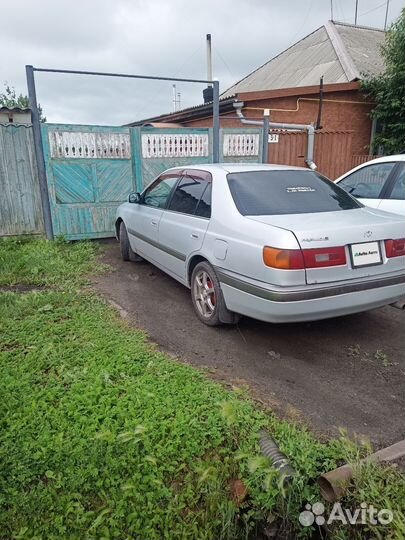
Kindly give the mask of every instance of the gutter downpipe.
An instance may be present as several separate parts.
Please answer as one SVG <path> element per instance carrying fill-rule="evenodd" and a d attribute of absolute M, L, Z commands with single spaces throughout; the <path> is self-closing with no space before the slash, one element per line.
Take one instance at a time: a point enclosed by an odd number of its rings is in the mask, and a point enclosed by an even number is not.
<path fill-rule="evenodd" d="M 315 129 L 313 125 L 309 124 L 305 125 L 301 124 L 279 123 L 273 122 L 268 123 L 269 128 L 272 128 L 284 130 L 289 130 L 306 131 L 308 135 L 307 146 L 307 153 L 305 162 L 311 170 L 316 170 L 317 166 L 314 161 L 314 149 Z M 244 117 L 242 110 L 245 102 L 235 102 L 234 105 L 235 110 L 238 117 L 243 124 L 263 126 L 264 124 L 264 120 L 249 120 Z"/>

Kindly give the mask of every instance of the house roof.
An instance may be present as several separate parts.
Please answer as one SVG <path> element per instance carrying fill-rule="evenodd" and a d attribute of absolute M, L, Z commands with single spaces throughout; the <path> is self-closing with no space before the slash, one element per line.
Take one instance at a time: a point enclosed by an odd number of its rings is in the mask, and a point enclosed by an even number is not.
<path fill-rule="evenodd" d="M 220 115 L 234 111 L 233 103 L 237 99 L 244 100 L 248 99 L 247 94 L 260 98 L 280 97 L 286 95 L 310 94 L 318 92 L 320 77 L 324 76 L 324 92 L 359 88 L 359 81 L 365 73 L 377 74 L 382 72 L 384 68 L 380 48 L 385 38 L 385 32 L 378 29 L 332 21 L 327 23 L 276 56 L 229 88 L 220 97 Z M 205 118 L 212 116 L 212 102 L 170 113 L 130 123 L 128 126 L 134 126 L 157 122 L 182 122 Z"/>
<path fill-rule="evenodd" d="M 383 62 L 380 52 L 380 47 L 385 37 L 385 32 L 381 30 L 332 21 L 328 22 L 281 53 L 242 79 L 223 93 L 223 98 L 237 93 L 317 85 L 322 75 L 326 84 L 342 83 L 360 80 L 365 73 L 375 74 L 383 72 Z"/>
<path fill-rule="evenodd" d="M 15 107 L 11 108 L 3 106 L 0 107 L 0 112 L 15 113 L 27 113 L 31 112 L 31 109 L 29 108 L 23 108 Z"/>
<path fill-rule="evenodd" d="M 180 123 L 192 117 L 194 119 L 204 118 L 208 116 L 212 116 L 213 103 L 211 102 L 205 104 L 189 107 L 178 111 L 157 116 L 133 122 L 125 125 L 131 127 L 138 126 L 142 126 L 146 124 L 171 122 Z M 220 114 L 223 114 L 227 112 L 234 111 L 233 105 L 234 101 L 234 96 L 228 96 L 228 97 L 220 99 Z"/>

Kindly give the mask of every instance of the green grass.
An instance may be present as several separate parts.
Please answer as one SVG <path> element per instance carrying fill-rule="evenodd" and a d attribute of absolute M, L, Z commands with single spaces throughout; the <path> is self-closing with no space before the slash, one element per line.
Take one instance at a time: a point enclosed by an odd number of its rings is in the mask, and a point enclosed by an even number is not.
<path fill-rule="evenodd" d="M 89 242 L 83 242 L 69 243 L 60 238 L 53 243 L 42 239 L 26 238 L 0 239 L 0 286 L 31 285 L 49 287 L 53 286 L 66 288 L 82 284 L 85 280 L 86 274 L 100 267 L 95 258 L 96 245 Z"/>
<path fill-rule="evenodd" d="M 314 480 L 320 473 L 336 466 L 341 459 L 353 459 L 366 451 L 343 438 L 321 443 L 303 426 L 281 420 L 269 411 L 260 409 L 241 391 L 231 392 L 211 381 L 201 372 L 172 360 L 147 341 L 145 334 L 126 325 L 102 299 L 80 287 L 86 282 L 86 273 L 99 270 L 96 244 L 14 240 L 0 242 L 0 264 L 1 286 L 44 285 L 49 289 L 23 293 L 1 292 L 0 300 L 0 539 L 43 539 L 203 539 L 212 540 L 246 538 L 259 522 L 280 520 L 292 538 L 308 536 L 312 531 L 299 526 L 298 516 L 305 503 L 321 500 Z M 365 501 L 394 508 L 396 515 L 395 524 L 366 531 L 336 527 L 330 536 L 336 538 L 377 537 L 398 539 L 405 537 L 400 513 L 405 495 L 404 479 L 395 469 L 374 468 L 358 471 L 355 487 L 344 502 L 350 507 Z M 267 428 L 279 442 L 297 472 L 291 487 L 285 491 L 276 472 L 260 454 L 257 433 L 262 428 Z M 249 498 L 239 509 L 231 499 L 230 480 L 240 477 L 249 488 Z"/>

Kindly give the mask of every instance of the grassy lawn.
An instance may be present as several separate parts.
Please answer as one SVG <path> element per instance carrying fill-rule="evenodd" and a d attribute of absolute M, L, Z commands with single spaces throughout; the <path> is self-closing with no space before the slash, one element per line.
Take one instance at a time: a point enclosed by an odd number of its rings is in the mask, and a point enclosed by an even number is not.
<path fill-rule="evenodd" d="M 143 333 L 127 326 L 108 305 L 85 286 L 88 273 L 102 271 L 97 261 L 97 244 L 9 240 L 0 242 L 0 539 L 128 539 L 151 540 L 257 538 L 257 528 L 276 521 L 291 538 L 309 537 L 315 529 L 301 527 L 297 517 L 307 502 L 321 501 L 315 480 L 319 474 L 367 451 L 342 438 L 322 443 L 302 425 L 291 424 L 256 406 L 243 391 L 228 391 L 195 369 L 172 360 L 149 343 Z M 405 538 L 402 509 L 405 498 L 405 479 L 393 468 L 380 469 L 369 467 L 360 470 L 344 503 L 353 508 L 364 502 L 395 511 L 394 523 L 384 526 L 333 526 L 330 538 Z M 258 431 L 267 428 L 290 458 L 297 473 L 290 488 L 283 489 L 278 475 L 259 451 Z M 232 494 L 231 483 L 240 478 L 248 488 L 248 498 L 241 503 Z"/>

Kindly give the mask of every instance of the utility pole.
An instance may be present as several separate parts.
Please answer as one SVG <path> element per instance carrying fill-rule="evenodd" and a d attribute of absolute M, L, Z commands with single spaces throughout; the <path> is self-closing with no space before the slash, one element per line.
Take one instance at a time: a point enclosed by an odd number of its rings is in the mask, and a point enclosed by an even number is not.
<path fill-rule="evenodd" d="M 330 0 L 330 13 L 331 21 L 333 21 L 333 0 Z"/>
<path fill-rule="evenodd" d="M 355 25 L 357 25 L 357 21 L 358 9 L 358 0 L 356 0 L 355 5 Z"/>
<path fill-rule="evenodd" d="M 387 25 L 388 14 L 389 8 L 389 4 L 390 0 L 387 0 L 386 11 L 385 16 L 384 31 L 386 31 Z"/>

